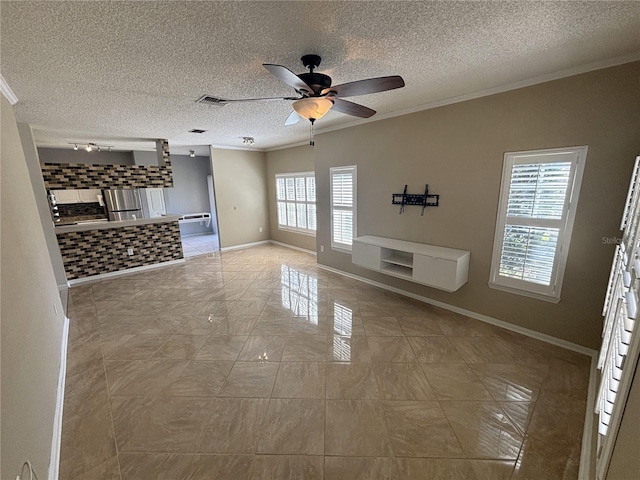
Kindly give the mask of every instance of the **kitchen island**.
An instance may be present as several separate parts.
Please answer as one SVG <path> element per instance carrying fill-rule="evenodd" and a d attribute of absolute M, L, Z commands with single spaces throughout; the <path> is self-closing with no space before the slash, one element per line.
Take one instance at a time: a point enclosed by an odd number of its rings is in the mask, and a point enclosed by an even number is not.
<path fill-rule="evenodd" d="M 70 225 L 61 225 L 54 227 L 60 248 L 68 281 L 72 285 L 100 279 L 142 269 L 151 268 L 184 261 L 178 219 L 176 214 L 161 217 L 119 221 L 94 221 L 80 222 Z"/>

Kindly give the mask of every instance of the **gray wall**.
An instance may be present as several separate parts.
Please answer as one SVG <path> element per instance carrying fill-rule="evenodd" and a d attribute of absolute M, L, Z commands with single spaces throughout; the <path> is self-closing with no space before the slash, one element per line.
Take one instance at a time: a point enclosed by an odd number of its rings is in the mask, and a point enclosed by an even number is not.
<path fill-rule="evenodd" d="M 269 216 L 266 165 L 265 154 L 261 152 L 211 148 L 211 153 L 218 218 L 220 244 L 221 248 L 269 240 Z M 261 226 L 263 231 L 259 232 Z"/>
<path fill-rule="evenodd" d="M 31 461 L 40 479 L 48 478 L 60 363 L 64 315 L 23 150 L 12 107 L 3 96 L 1 102 L 1 164 L 2 176 L 0 181 L 1 213 L 0 293 L 2 300 L 0 310 L 1 350 L 1 416 L 2 448 L 0 460 L 0 478 L 15 479 L 25 459 Z"/>
<path fill-rule="evenodd" d="M 640 90 L 638 86 L 640 61 L 525 88 L 323 134 L 317 135 L 314 150 L 318 196 L 318 225 L 317 246 L 325 245 L 325 253 L 318 253 L 318 263 L 362 276 L 436 300 L 591 348 L 599 348 L 602 324 L 601 311 L 615 244 L 604 244 L 601 238 L 619 236 L 619 224 L 634 159 L 640 150 Z M 560 303 L 554 304 L 488 288 L 488 283 L 504 152 L 580 145 L 589 147 Z M 462 249 L 471 251 L 469 282 L 455 293 L 448 293 L 353 266 L 350 255 L 330 250 L 329 167 L 358 165 L 357 235 L 375 235 Z M 391 205 L 391 193 L 400 193 L 406 183 L 410 193 L 423 191 L 426 182 L 431 192 L 440 195 L 441 206 L 427 209 L 423 218 L 418 207 L 407 207 L 404 214 L 398 215 L 398 205 Z"/>
<path fill-rule="evenodd" d="M 167 213 L 181 214 L 186 213 L 211 212 L 207 181 L 207 175 L 211 174 L 211 163 L 209 157 L 199 156 L 192 158 L 187 155 L 171 155 L 173 173 L 174 187 L 165 189 L 165 197 Z M 197 223 L 181 224 L 180 230 L 183 235 L 189 235 L 213 232 L 213 225 L 208 226 Z"/>
<path fill-rule="evenodd" d="M 133 159 L 135 165 L 141 165 L 150 166 L 155 165 L 155 166 L 159 165 L 158 156 L 157 151 L 133 151 Z"/>
<path fill-rule="evenodd" d="M 98 151 L 88 152 L 81 148 L 77 151 L 70 149 L 49 148 L 39 147 L 38 151 L 41 163 L 58 163 L 116 165 L 114 164 L 129 165 L 134 165 L 134 159 L 133 152 L 96 152 Z M 156 161 L 153 165 L 158 165 Z"/>
<path fill-rule="evenodd" d="M 267 160 L 267 180 L 269 204 L 269 212 L 271 239 L 301 248 L 316 252 L 316 240 L 314 236 L 306 235 L 290 231 L 279 229 L 278 223 L 275 182 L 275 174 L 315 171 L 313 147 L 306 145 L 291 148 L 267 152 L 266 156 Z"/>

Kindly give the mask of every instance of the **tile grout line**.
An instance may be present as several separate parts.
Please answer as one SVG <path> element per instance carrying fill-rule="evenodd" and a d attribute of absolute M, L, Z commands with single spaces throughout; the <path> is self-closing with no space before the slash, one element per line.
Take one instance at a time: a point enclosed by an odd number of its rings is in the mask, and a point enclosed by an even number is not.
<path fill-rule="evenodd" d="M 386 411 L 385 412 L 384 403 L 376 374 L 373 366 L 374 364 L 373 360 L 370 356 L 371 363 L 370 361 L 369 367 L 374 377 L 379 397 L 379 403 L 381 411 L 383 428 L 384 428 L 384 433 L 391 452 L 391 458 L 393 458 L 396 466 L 396 471 L 400 472 L 400 467 L 394 446 L 391 438 Z M 364 316 L 360 315 L 361 320 L 363 324 L 363 329 L 365 336 L 367 339 L 367 345 L 369 344 L 368 337 L 365 326 Z M 356 295 L 355 299 L 358 305 L 358 310 L 361 315 L 360 302 Z"/>
<path fill-rule="evenodd" d="M 97 311 L 97 307 L 95 304 L 95 299 L 93 295 L 93 285 L 92 288 L 92 299 L 96 313 L 96 317 L 98 320 L 98 329 L 102 361 L 102 365 L 104 373 L 109 405 L 109 411 L 111 426 L 113 432 L 115 451 L 116 449 L 116 458 L 120 480 L 124 480 L 122 476 L 122 468 L 120 460 L 120 454 L 114 420 L 112 399 L 106 365 L 106 359 L 105 357 L 102 339 L 102 333 L 100 330 L 100 322 L 99 318 L 100 316 Z"/>

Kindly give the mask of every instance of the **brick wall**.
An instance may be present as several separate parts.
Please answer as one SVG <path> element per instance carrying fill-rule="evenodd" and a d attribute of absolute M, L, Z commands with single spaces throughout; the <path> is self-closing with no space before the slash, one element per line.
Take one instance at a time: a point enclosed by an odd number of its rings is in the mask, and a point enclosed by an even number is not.
<path fill-rule="evenodd" d="M 81 278 L 184 258 L 183 257 L 179 225 L 176 220 L 175 222 L 159 223 L 106 229 L 64 233 L 57 234 L 63 260 L 68 280 Z M 134 249 L 134 255 L 130 256 L 126 253 L 128 248 Z"/>

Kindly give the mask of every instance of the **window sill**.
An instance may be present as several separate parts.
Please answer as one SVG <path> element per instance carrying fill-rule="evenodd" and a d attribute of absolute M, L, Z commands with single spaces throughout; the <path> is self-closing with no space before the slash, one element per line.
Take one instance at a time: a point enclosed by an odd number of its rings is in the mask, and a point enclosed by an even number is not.
<path fill-rule="evenodd" d="M 544 301 L 549 303 L 558 304 L 561 300 L 559 296 L 552 296 L 538 293 L 498 284 L 490 282 L 487 283 L 490 288 L 514 294 L 528 297 Z"/>
<path fill-rule="evenodd" d="M 339 246 L 331 245 L 331 250 L 351 255 L 352 253 L 352 248 L 350 247 L 343 247 Z"/>
<path fill-rule="evenodd" d="M 287 228 L 280 226 L 278 226 L 278 230 L 284 231 L 287 232 L 299 234 L 316 238 L 316 233 L 309 231 L 305 230 L 301 230 L 287 227 Z"/>

